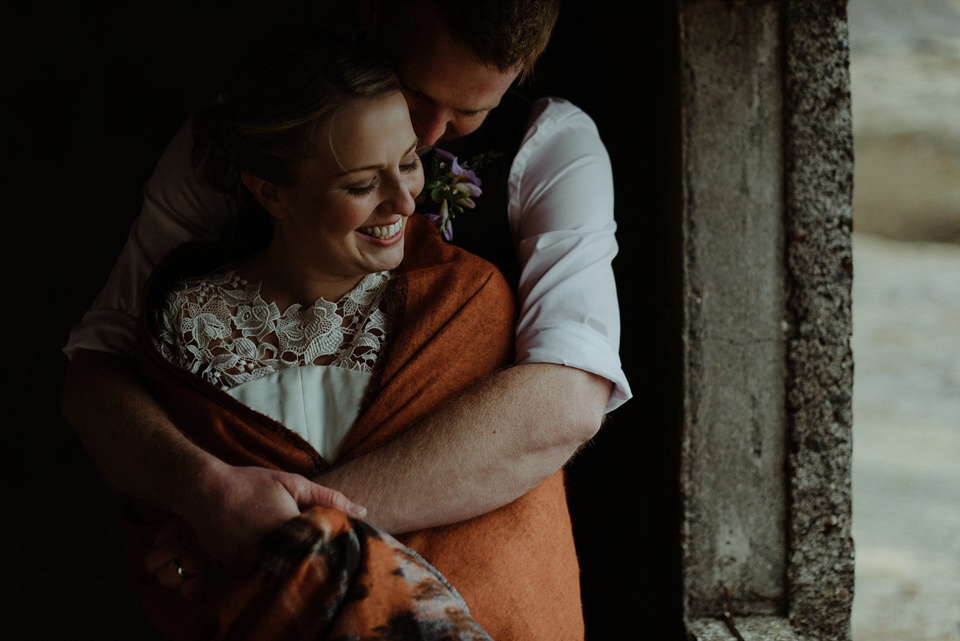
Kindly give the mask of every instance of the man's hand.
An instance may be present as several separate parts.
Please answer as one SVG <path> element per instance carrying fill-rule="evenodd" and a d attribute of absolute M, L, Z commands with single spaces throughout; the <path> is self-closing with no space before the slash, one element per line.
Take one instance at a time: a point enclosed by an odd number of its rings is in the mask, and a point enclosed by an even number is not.
<path fill-rule="evenodd" d="M 202 491 L 198 490 L 194 514 L 171 520 L 159 529 L 155 538 L 155 546 L 144 558 L 145 566 L 163 586 L 177 590 L 187 599 L 199 595 L 209 578 L 222 564 L 230 562 L 244 549 L 255 544 L 265 535 L 311 507 L 329 507 L 338 509 L 356 518 L 364 518 L 366 509 L 351 502 L 340 492 L 314 483 L 301 476 L 258 467 L 238 467 L 222 465 L 212 483 L 206 483 Z"/>
<path fill-rule="evenodd" d="M 154 504 L 182 517 L 190 524 L 200 549 L 219 561 L 227 561 L 245 547 L 309 507 L 331 506 L 361 518 L 365 510 L 352 503 L 341 493 L 314 483 L 301 476 L 262 468 L 231 466 L 201 449 L 182 434 L 143 385 L 134 369 L 126 359 L 102 352 L 79 350 L 71 362 L 63 395 L 63 412 L 79 433 L 92 457 L 109 481 L 122 492 Z"/>
<path fill-rule="evenodd" d="M 372 511 L 366 519 L 394 534 L 460 521 L 491 511 L 519 497 L 558 470 L 599 429 L 611 383 L 586 372 L 558 365 L 538 364 L 515 366 L 490 377 L 404 434 L 367 455 L 333 468 L 317 479 L 319 486 L 299 476 L 262 469 L 231 467 L 195 445 L 176 428 L 126 360 L 109 354 L 80 350 L 71 362 L 64 394 L 64 411 L 107 478 L 120 490 L 179 514 L 194 527 L 200 546 L 217 559 L 227 559 L 312 504 L 331 504 L 355 516 L 343 495 L 330 494 L 330 487 L 359 500 Z"/>
<path fill-rule="evenodd" d="M 302 511 L 316 506 L 336 508 L 356 518 L 364 518 L 367 509 L 352 502 L 340 492 L 317 484 L 300 475 L 257 467 L 239 467 L 222 464 L 213 466 L 211 472 L 199 485 L 193 502 L 189 504 L 182 515 L 192 527 L 201 548 L 219 562 L 229 562 L 243 549 L 258 542 L 264 535 L 299 515 Z"/>

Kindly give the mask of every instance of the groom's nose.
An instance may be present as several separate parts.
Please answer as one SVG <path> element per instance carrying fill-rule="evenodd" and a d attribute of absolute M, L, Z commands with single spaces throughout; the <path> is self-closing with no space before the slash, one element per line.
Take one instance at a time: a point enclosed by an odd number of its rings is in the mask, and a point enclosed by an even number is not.
<path fill-rule="evenodd" d="M 430 108 L 417 111 L 413 116 L 413 126 L 421 144 L 429 146 L 433 146 L 447 134 L 451 120 L 445 109 Z"/>

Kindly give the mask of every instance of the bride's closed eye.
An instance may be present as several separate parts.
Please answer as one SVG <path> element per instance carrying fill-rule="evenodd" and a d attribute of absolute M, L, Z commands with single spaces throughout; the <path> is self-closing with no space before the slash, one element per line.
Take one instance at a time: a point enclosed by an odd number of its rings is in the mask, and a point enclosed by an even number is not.
<path fill-rule="evenodd" d="M 373 192 L 377 185 L 377 180 L 373 179 L 368 185 L 360 185 L 348 186 L 346 189 L 350 194 L 358 197 L 367 195 Z"/>
<path fill-rule="evenodd" d="M 350 185 L 346 187 L 347 192 L 354 196 L 359 197 L 365 196 L 373 192 L 376 188 L 379 182 L 377 177 L 373 177 L 368 184 L 358 184 Z M 399 166 L 400 172 L 405 174 L 416 172 L 419 168 L 421 164 L 418 155 L 414 154 L 408 162 L 402 162 Z"/>

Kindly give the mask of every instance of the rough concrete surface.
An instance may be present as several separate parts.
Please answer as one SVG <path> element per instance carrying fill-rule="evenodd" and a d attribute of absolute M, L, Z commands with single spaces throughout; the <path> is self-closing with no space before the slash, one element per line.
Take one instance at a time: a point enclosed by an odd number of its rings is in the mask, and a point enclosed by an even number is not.
<path fill-rule="evenodd" d="M 737 614 L 780 616 L 749 618 L 758 638 L 789 634 L 812 639 L 842 641 L 849 638 L 853 579 L 850 484 L 852 377 L 850 298 L 852 263 L 850 242 L 853 158 L 845 0 L 815 0 L 804 2 L 681 2 L 681 38 L 684 178 L 686 419 L 683 457 L 685 614 L 692 630 L 722 610 L 725 590 Z M 764 437 L 750 444 L 748 423 L 759 416 Z M 714 358 L 742 371 L 742 377 L 715 365 Z M 763 375 L 757 364 L 779 362 Z M 719 628 L 708 624 L 700 632 L 712 635 Z M 752 349 L 729 349 L 747 341 Z"/>
<path fill-rule="evenodd" d="M 709 616 L 719 609 L 727 590 L 736 610 L 771 615 L 783 610 L 784 599 L 786 494 L 784 482 L 783 393 L 784 363 L 783 310 L 782 151 L 779 7 L 774 4 L 732 7 L 723 1 L 690 3 L 681 10 L 681 39 L 686 285 L 685 355 L 687 400 L 684 448 L 685 533 L 684 537 L 685 597 L 688 616 Z"/>
<path fill-rule="evenodd" d="M 729 622 L 715 619 L 703 619 L 693 622 L 689 627 L 694 641 L 730 641 L 734 639 L 733 629 L 740 634 L 744 641 L 799 641 L 799 638 L 786 619 L 766 616 L 754 616 L 752 617 L 734 617 Z"/>
<path fill-rule="evenodd" d="M 850 300 L 852 265 L 850 242 L 853 159 L 849 85 L 846 4 L 843 0 L 786 2 L 785 51 L 786 228 L 788 283 L 788 323 L 791 333 L 788 345 L 787 403 L 790 445 L 790 497 L 788 585 L 790 621 L 800 636 L 815 639 L 849 639 L 853 580 L 853 549 L 850 534 L 851 495 L 850 486 L 852 375 Z"/>

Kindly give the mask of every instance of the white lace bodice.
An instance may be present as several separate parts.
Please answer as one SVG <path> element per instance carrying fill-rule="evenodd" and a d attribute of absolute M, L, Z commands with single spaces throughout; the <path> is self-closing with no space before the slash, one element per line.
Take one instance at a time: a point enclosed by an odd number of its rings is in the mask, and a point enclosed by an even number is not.
<path fill-rule="evenodd" d="M 165 358 L 224 390 L 230 389 L 291 367 L 307 365 L 327 365 L 370 373 L 388 335 L 393 315 L 393 302 L 390 293 L 391 272 L 370 273 L 352 290 L 335 303 L 320 299 L 306 308 L 296 303 L 281 313 L 275 303 L 260 298 L 260 283 L 247 283 L 229 266 L 207 276 L 181 281 L 168 294 L 161 309 L 157 311 L 155 345 Z"/>

